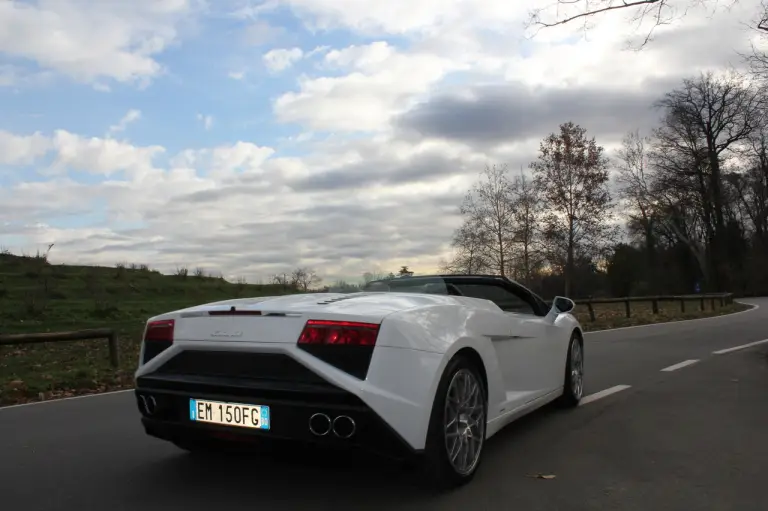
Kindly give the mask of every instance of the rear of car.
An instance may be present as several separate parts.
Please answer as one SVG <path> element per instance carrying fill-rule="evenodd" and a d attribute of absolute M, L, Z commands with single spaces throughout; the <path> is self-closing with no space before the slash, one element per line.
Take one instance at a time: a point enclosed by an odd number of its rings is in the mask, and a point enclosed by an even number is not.
<path fill-rule="evenodd" d="M 415 353 L 381 343 L 384 317 L 400 309 L 359 295 L 353 300 L 347 295 L 321 295 L 315 294 L 246 302 L 227 302 L 192 308 L 151 319 L 146 325 L 136 380 L 136 399 L 146 433 L 191 450 L 215 440 L 239 441 L 280 440 L 315 442 L 336 447 L 360 447 L 386 456 L 405 457 L 418 452 L 423 420 L 421 403 L 431 385 L 423 368 L 440 365 L 439 353 Z M 412 381 L 412 388 L 402 386 L 409 374 L 424 381 Z"/>

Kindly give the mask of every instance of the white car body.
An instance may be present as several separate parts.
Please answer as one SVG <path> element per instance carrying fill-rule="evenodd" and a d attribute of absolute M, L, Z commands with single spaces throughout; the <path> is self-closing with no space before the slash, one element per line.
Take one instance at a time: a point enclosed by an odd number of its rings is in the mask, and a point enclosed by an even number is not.
<path fill-rule="evenodd" d="M 169 346 L 145 362 L 146 341 L 142 349 L 141 363 L 136 373 L 137 393 L 153 391 L 150 379 L 167 363 L 182 352 L 224 352 L 236 354 L 274 354 L 290 358 L 332 385 L 357 397 L 394 431 L 410 450 L 416 453 L 425 450 L 431 414 L 439 382 L 448 363 L 461 351 L 481 361 L 486 381 L 487 401 L 486 439 L 515 419 L 548 403 L 563 394 L 569 346 L 574 335 L 581 340 L 581 326 L 571 314 L 559 312 L 555 306 L 544 312 L 543 302 L 532 294 L 536 314 L 504 311 L 493 301 L 481 298 L 407 292 L 360 292 L 351 294 L 335 293 L 314 293 L 232 300 L 202 305 L 157 316 L 148 321 L 174 320 L 173 340 Z M 297 342 L 308 320 L 348 321 L 379 324 L 379 329 L 364 378 L 352 374 L 302 349 Z M 505 279 L 489 281 L 494 286 L 499 282 L 508 288 L 530 292 L 518 284 Z M 280 418 L 276 409 L 271 420 L 275 425 Z M 492 277 L 470 277 L 480 283 Z M 210 311 L 220 311 L 224 315 L 210 316 Z M 234 307 L 238 315 L 225 314 Z"/>

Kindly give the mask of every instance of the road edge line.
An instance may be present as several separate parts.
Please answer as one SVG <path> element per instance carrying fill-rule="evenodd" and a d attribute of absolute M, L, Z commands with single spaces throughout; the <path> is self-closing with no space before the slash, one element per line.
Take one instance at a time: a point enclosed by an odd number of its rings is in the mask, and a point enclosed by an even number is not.
<path fill-rule="evenodd" d="M 98 393 L 94 393 L 75 396 L 39 401 L 9 405 L 0 407 L 0 411 L 11 409 L 43 404 L 60 402 L 85 398 L 112 395 L 134 391 L 134 388 Z"/>

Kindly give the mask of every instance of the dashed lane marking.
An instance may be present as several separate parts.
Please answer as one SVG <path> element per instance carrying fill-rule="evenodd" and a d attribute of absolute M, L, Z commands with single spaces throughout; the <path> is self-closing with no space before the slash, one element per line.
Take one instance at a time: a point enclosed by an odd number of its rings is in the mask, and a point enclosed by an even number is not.
<path fill-rule="evenodd" d="M 580 403 L 580 406 L 591 403 L 600 399 L 627 389 L 631 387 L 630 385 L 617 385 L 612 387 L 611 387 L 584 397 L 583 397 Z"/>
<path fill-rule="evenodd" d="M 696 359 L 691 359 L 673 365 L 660 370 L 666 372 L 671 372 L 697 363 L 700 360 Z"/>
<path fill-rule="evenodd" d="M 733 347 L 712 352 L 713 354 L 718 355 L 724 354 L 740 350 L 759 345 L 766 343 L 768 343 L 768 338 L 763 340 L 757 341 L 750 343 Z"/>

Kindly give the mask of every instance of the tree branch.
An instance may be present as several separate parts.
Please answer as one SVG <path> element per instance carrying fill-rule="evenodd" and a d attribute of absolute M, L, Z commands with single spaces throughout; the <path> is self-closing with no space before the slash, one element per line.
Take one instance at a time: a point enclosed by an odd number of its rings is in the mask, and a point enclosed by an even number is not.
<path fill-rule="evenodd" d="M 602 8 L 586 11 L 555 22 L 549 23 L 541 22 L 538 18 L 538 13 L 540 10 L 536 11 L 532 16 L 534 24 L 544 27 L 552 27 L 566 24 L 578 19 L 592 16 L 615 10 L 637 7 L 641 5 L 647 5 L 659 3 L 664 4 L 666 0 L 637 0 L 633 2 L 622 1 L 622 3 L 618 5 L 614 5 L 612 4 Z M 559 0 L 557 4 L 574 4 L 574 1 Z"/>

